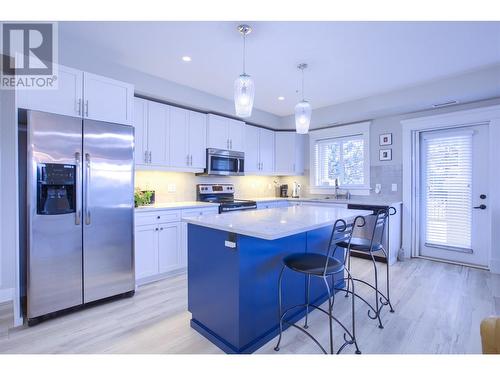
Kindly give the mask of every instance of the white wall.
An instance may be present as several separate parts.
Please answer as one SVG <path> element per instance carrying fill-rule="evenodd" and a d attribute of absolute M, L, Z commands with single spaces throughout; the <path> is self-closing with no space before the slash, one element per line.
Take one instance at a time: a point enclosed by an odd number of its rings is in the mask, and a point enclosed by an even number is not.
<path fill-rule="evenodd" d="M 311 128 L 315 128 L 327 126 L 337 122 L 346 123 L 383 118 L 400 114 L 423 111 L 432 108 L 432 104 L 445 102 L 449 100 L 457 100 L 461 103 L 465 103 L 483 100 L 500 96 L 500 64 L 488 68 L 430 82 L 416 86 L 402 89 L 370 97 L 338 104 L 313 110 Z M 281 129 L 294 129 L 294 116 L 282 117 L 281 124 Z"/>
<path fill-rule="evenodd" d="M 196 89 L 185 86 L 130 68 L 105 61 L 99 56 L 93 56 L 87 51 L 76 48 L 71 41 L 65 41 L 62 34 L 59 41 L 59 60 L 60 64 L 134 84 L 136 94 L 143 95 L 172 103 L 186 106 L 203 111 L 208 111 L 234 116 L 234 102 Z M 245 121 L 272 128 L 280 128 L 280 117 L 270 113 L 254 109 L 250 118 L 244 119 Z"/>

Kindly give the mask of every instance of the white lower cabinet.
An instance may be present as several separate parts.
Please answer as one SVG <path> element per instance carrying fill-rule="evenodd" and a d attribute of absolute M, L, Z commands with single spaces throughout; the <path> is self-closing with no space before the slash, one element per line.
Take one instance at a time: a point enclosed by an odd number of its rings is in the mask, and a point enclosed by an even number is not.
<path fill-rule="evenodd" d="M 135 217 L 135 262 L 136 284 L 141 285 L 149 282 L 158 280 L 177 272 L 183 272 L 187 266 L 187 224 L 181 221 L 182 217 L 194 216 L 198 216 L 218 213 L 218 205 L 213 207 L 206 207 L 194 209 L 161 210 L 144 212 L 136 212 Z"/>
<path fill-rule="evenodd" d="M 137 226 L 135 229 L 135 270 L 136 280 L 137 280 L 153 276 L 158 273 L 158 261 L 159 257 L 158 248 L 158 226 L 156 225 L 147 225 Z"/>
<path fill-rule="evenodd" d="M 159 227 L 159 239 L 158 243 L 159 253 L 159 272 L 162 273 L 168 272 L 183 268 L 181 252 L 181 222 L 176 223 L 160 224 Z"/>

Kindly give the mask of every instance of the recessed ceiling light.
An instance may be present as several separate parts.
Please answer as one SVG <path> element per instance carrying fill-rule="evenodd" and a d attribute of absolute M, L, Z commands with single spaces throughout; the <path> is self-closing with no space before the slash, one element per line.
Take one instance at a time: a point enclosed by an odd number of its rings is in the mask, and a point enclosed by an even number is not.
<path fill-rule="evenodd" d="M 285 97 L 283 96 L 279 96 L 277 99 L 280 101 L 284 101 L 285 99 Z"/>
<path fill-rule="evenodd" d="M 183 56 L 182 59 L 184 62 L 191 62 L 191 60 L 192 60 L 190 56 Z"/>

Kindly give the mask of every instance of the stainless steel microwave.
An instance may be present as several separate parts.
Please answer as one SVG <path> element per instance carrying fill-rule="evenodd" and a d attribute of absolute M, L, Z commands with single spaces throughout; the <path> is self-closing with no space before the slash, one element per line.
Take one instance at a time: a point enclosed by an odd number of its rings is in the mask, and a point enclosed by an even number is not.
<path fill-rule="evenodd" d="M 215 175 L 238 176 L 244 175 L 244 152 L 233 151 L 227 150 L 208 148 L 207 151 L 206 163 L 207 163 L 204 175 Z"/>

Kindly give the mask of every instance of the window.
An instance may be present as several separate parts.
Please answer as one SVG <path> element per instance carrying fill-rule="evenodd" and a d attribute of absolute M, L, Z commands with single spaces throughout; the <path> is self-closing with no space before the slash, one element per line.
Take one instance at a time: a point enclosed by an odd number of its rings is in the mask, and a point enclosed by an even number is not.
<path fill-rule="evenodd" d="M 318 140 L 315 144 L 314 157 L 315 163 L 314 167 L 315 171 L 315 181 L 314 185 L 317 187 L 330 187 L 335 186 L 335 180 L 338 179 L 339 186 L 346 187 L 361 187 L 365 185 L 365 148 L 364 139 L 362 135 L 353 136 L 329 139 Z"/>

